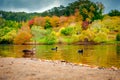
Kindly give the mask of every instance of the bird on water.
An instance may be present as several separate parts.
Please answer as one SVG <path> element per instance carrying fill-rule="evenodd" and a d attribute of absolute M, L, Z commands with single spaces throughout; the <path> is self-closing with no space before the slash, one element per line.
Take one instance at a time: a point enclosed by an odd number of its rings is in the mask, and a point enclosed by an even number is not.
<path fill-rule="evenodd" d="M 58 47 L 54 47 L 56 48 L 51 48 L 51 50 L 56 50 L 57 52 Z"/>
<path fill-rule="evenodd" d="M 83 54 L 83 49 L 79 49 L 78 52 L 79 53 Z"/>
<path fill-rule="evenodd" d="M 24 56 L 29 56 L 33 57 L 34 56 L 36 52 L 36 48 L 34 48 L 31 50 L 25 49 L 21 51 L 24 53 Z"/>

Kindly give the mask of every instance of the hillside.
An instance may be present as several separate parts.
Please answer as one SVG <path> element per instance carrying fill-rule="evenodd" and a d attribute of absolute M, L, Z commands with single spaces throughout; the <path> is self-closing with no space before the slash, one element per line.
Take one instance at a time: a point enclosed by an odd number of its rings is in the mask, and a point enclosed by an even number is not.
<path fill-rule="evenodd" d="M 117 10 L 111 10 L 111 12 L 105 15 L 103 15 L 104 8 L 103 4 L 98 2 L 96 3 L 92 2 L 88 0 L 79 0 L 72 3 L 65 7 L 61 5 L 60 7 L 56 7 L 50 10 L 46 11 L 42 13 L 35 13 L 15 12 L 8 12 L 2 11 L 0 12 L 1 16 L 0 21 L 0 43 L 2 44 L 6 43 L 13 44 L 24 44 L 27 42 L 35 42 L 42 44 L 58 44 L 56 43 L 63 44 L 70 44 L 82 42 L 104 43 L 115 43 L 116 41 L 120 41 L 119 35 L 120 29 L 120 12 Z"/>

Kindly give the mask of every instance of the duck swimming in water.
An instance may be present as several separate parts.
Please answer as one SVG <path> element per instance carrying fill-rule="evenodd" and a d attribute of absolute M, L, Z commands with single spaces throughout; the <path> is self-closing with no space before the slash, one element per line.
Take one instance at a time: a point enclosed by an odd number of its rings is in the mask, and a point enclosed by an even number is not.
<path fill-rule="evenodd" d="M 33 50 L 29 50 L 27 49 L 21 51 L 24 53 L 24 56 L 34 56 L 36 52 L 36 48 L 31 49 Z"/>
<path fill-rule="evenodd" d="M 78 52 L 78 53 L 82 53 L 83 55 L 83 49 L 79 49 Z"/>
<path fill-rule="evenodd" d="M 56 50 L 57 52 L 58 47 L 54 48 L 51 48 L 51 50 Z"/>

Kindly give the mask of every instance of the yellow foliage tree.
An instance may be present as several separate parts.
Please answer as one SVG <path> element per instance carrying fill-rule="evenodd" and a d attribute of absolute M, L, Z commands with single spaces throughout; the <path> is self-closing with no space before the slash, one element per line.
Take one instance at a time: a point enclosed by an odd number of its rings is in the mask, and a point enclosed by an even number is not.
<path fill-rule="evenodd" d="M 107 33 L 99 31 L 101 32 L 97 33 L 94 39 L 95 42 L 99 43 L 100 42 L 104 42 L 108 40 L 108 38 Z"/>
<path fill-rule="evenodd" d="M 59 17 L 55 16 L 53 16 L 51 20 L 50 21 L 50 22 L 53 28 L 54 27 L 58 27 L 59 25 Z"/>
<path fill-rule="evenodd" d="M 113 17 L 108 16 L 104 17 L 104 19 L 102 21 L 102 22 L 106 28 L 107 28 L 111 31 L 120 31 L 120 17 L 115 17 L 117 16 Z"/>
<path fill-rule="evenodd" d="M 81 41 L 85 41 L 86 38 L 88 41 L 93 41 L 94 37 L 95 37 L 95 33 L 89 29 L 83 31 L 82 32 L 79 37 Z"/>

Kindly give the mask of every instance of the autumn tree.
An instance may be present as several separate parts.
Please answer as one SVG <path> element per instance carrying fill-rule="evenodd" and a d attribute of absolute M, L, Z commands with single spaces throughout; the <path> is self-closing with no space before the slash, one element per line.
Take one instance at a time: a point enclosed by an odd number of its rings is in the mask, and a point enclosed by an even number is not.
<path fill-rule="evenodd" d="M 52 16 L 51 20 L 50 21 L 52 27 L 58 27 L 59 25 L 59 17 L 55 16 Z"/>
<path fill-rule="evenodd" d="M 29 24 L 30 28 L 32 27 L 34 23 L 34 19 L 28 21 L 28 26 Z"/>
<path fill-rule="evenodd" d="M 14 43 L 17 44 L 24 44 L 26 42 L 30 41 L 31 37 L 32 37 L 31 33 L 30 28 L 28 25 L 24 24 L 23 25 L 19 31 L 18 31 L 17 35 L 14 40 Z"/>
<path fill-rule="evenodd" d="M 74 23 L 76 19 L 75 16 L 72 15 L 68 17 L 68 22 L 69 24 Z"/>
<path fill-rule="evenodd" d="M 79 11 L 79 9 L 75 9 L 75 13 L 74 14 L 76 23 L 77 22 L 78 22 L 82 20 L 83 18 Z"/>
<path fill-rule="evenodd" d="M 44 17 L 35 17 L 34 20 L 34 25 L 44 27 L 45 25 L 45 21 Z"/>
<path fill-rule="evenodd" d="M 61 16 L 59 20 L 59 25 L 60 27 L 64 27 L 67 26 L 68 22 L 68 17 L 62 16 Z"/>

